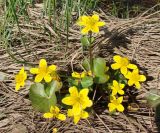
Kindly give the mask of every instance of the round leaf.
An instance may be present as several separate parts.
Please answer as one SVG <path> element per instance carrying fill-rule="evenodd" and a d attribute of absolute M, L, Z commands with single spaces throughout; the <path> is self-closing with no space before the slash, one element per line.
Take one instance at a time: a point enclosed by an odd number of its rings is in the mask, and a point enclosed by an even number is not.
<path fill-rule="evenodd" d="M 90 44 L 90 43 L 87 36 L 85 36 L 81 37 L 80 41 L 81 39 L 81 44 L 84 46 L 89 46 Z"/>
<path fill-rule="evenodd" d="M 93 71 L 96 76 L 103 75 L 105 74 L 106 68 L 106 63 L 105 59 L 101 58 L 95 58 L 93 61 Z"/>
<path fill-rule="evenodd" d="M 83 78 L 81 82 L 81 84 L 83 88 L 87 88 L 93 85 L 93 79 L 94 78 L 90 77 L 87 76 Z"/>
<path fill-rule="evenodd" d="M 47 95 L 43 84 L 39 83 L 34 83 L 36 84 L 31 85 L 29 95 L 29 97 L 32 103 L 33 108 L 34 108 L 38 111 L 43 112 L 47 112 L 49 111 L 51 106 L 53 106 L 57 103 L 57 99 L 55 93 L 56 87 L 55 85 L 50 88 L 51 90 L 48 91 L 48 95 Z"/>
<path fill-rule="evenodd" d="M 88 59 L 87 58 L 83 60 L 85 61 L 82 62 L 82 65 L 86 71 L 89 71 L 90 69 L 90 63 Z"/>

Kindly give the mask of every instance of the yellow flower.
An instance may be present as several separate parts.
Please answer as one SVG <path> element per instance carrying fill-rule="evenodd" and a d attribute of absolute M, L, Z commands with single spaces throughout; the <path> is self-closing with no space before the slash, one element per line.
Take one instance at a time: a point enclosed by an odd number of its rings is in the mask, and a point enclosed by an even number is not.
<path fill-rule="evenodd" d="M 79 91 L 81 92 L 78 92 L 78 90 L 74 85 L 73 87 L 71 87 L 69 88 L 70 96 L 66 97 L 62 99 L 62 103 L 64 103 L 64 104 L 73 106 L 73 113 L 74 111 L 75 115 L 80 114 L 81 110 L 86 108 L 87 107 L 91 107 L 92 105 L 92 101 L 89 99 L 88 94 L 89 93 L 89 89 L 85 88 Z"/>
<path fill-rule="evenodd" d="M 72 75 L 72 77 L 79 79 L 83 78 L 88 74 L 85 72 L 79 73 L 77 72 L 73 72 Z"/>
<path fill-rule="evenodd" d="M 93 76 L 93 74 L 91 70 L 90 70 L 87 72 L 88 76 Z"/>
<path fill-rule="evenodd" d="M 124 75 L 126 75 L 128 71 L 128 69 L 137 69 L 137 66 L 133 64 L 130 63 L 128 59 L 129 58 L 118 56 L 120 55 L 115 55 L 113 58 L 113 60 L 117 63 L 112 64 L 111 67 L 111 68 L 115 70 L 120 69 L 121 73 Z"/>
<path fill-rule="evenodd" d="M 41 59 L 39 64 L 39 68 L 31 68 L 30 71 L 32 74 L 37 74 L 35 78 L 35 82 L 41 82 L 43 79 L 43 77 L 46 82 L 50 82 L 52 80 L 51 73 L 54 72 L 55 72 L 57 67 L 54 65 L 50 65 L 48 68 L 47 63 L 45 59 Z"/>
<path fill-rule="evenodd" d="M 67 113 L 69 117 L 74 117 L 74 123 L 77 124 L 81 118 L 83 119 L 87 119 L 89 116 L 88 112 L 87 112 L 83 110 L 81 110 L 80 114 L 76 115 L 75 116 L 75 112 L 71 109 L 68 109 L 68 112 Z"/>
<path fill-rule="evenodd" d="M 43 116 L 45 118 L 56 118 L 63 121 L 66 120 L 66 116 L 63 114 L 59 113 L 60 111 L 60 109 L 56 106 L 52 107 L 54 106 L 51 106 L 50 111 L 51 112 L 44 113 Z"/>
<path fill-rule="evenodd" d="M 24 87 L 25 83 L 25 81 L 27 78 L 27 74 L 24 70 L 24 67 L 22 67 L 18 74 L 15 76 L 15 80 L 16 84 L 15 90 L 17 91 L 21 88 L 19 87 Z"/>
<path fill-rule="evenodd" d="M 53 128 L 52 132 L 53 131 L 52 133 L 57 133 L 58 131 L 58 129 L 57 128 Z"/>
<path fill-rule="evenodd" d="M 139 75 L 139 71 L 140 70 L 137 69 L 133 70 L 133 72 L 128 72 L 128 74 L 124 76 L 128 79 L 130 79 L 128 81 L 128 85 L 131 86 L 135 84 L 136 88 L 139 89 L 140 89 L 141 86 L 139 82 L 141 82 L 146 81 L 146 77 L 143 75 Z"/>
<path fill-rule="evenodd" d="M 122 90 L 125 86 L 125 84 L 118 83 L 116 80 L 113 80 L 113 85 L 111 87 L 112 91 L 112 95 L 116 95 L 118 93 L 121 95 L 125 94 L 124 93 L 124 91 Z"/>
<path fill-rule="evenodd" d="M 53 80 L 60 81 L 61 80 L 59 76 L 56 71 L 55 71 L 51 73 L 51 76 Z"/>
<path fill-rule="evenodd" d="M 111 103 L 108 104 L 109 110 L 109 112 L 112 112 L 117 109 L 119 112 L 123 112 L 124 110 L 124 108 L 122 104 L 121 104 L 123 100 L 123 97 L 122 96 L 117 99 L 116 98 L 115 96 L 112 96 Z"/>
<path fill-rule="evenodd" d="M 95 14 L 91 16 L 85 16 L 85 15 L 80 17 L 77 23 L 79 26 L 83 26 L 84 27 L 81 32 L 83 34 L 88 34 L 89 31 L 92 31 L 94 33 L 99 33 L 99 27 L 106 25 L 105 24 L 105 22 L 99 21 L 99 16 Z"/>

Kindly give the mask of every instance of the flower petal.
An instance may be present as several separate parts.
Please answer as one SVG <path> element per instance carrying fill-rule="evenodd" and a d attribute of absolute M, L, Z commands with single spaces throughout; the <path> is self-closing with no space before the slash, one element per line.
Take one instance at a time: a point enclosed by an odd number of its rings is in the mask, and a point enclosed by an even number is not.
<path fill-rule="evenodd" d="M 75 101 L 75 99 L 74 98 L 69 96 L 70 97 L 66 97 L 62 99 L 62 103 L 68 105 L 74 105 Z"/>
<path fill-rule="evenodd" d="M 121 62 L 122 57 L 118 55 L 115 55 L 113 58 L 114 61 L 117 62 Z"/>
<path fill-rule="evenodd" d="M 72 77 L 80 79 L 81 78 L 81 74 L 77 72 L 73 72 L 72 75 Z"/>
<path fill-rule="evenodd" d="M 95 33 L 99 33 L 99 27 L 97 25 L 93 25 L 95 26 L 92 26 L 91 31 Z"/>
<path fill-rule="evenodd" d="M 117 90 L 115 89 L 112 90 L 112 94 L 114 97 L 117 93 Z"/>
<path fill-rule="evenodd" d="M 99 15 L 95 14 L 93 16 L 92 14 L 92 19 L 96 20 L 94 21 L 99 21 Z"/>
<path fill-rule="evenodd" d="M 124 75 L 128 74 L 127 73 L 127 67 L 124 66 L 120 68 L 121 73 Z"/>
<path fill-rule="evenodd" d="M 90 29 L 90 28 L 86 26 L 86 27 L 81 30 L 81 33 L 84 34 L 88 34 L 88 33 Z"/>
<path fill-rule="evenodd" d="M 38 74 L 38 68 L 31 68 L 30 71 L 31 74 Z"/>
<path fill-rule="evenodd" d="M 116 70 L 120 68 L 121 67 L 120 64 L 116 63 L 115 63 L 111 65 L 111 68 L 114 70 Z"/>
<path fill-rule="evenodd" d="M 51 81 L 52 79 L 52 77 L 48 74 L 47 73 L 44 77 L 45 82 L 47 82 L 47 83 Z"/>
<path fill-rule="evenodd" d="M 51 73 L 54 71 L 56 71 L 57 67 L 56 65 L 50 65 L 48 68 L 48 72 Z"/>
<path fill-rule="evenodd" d="M 125 76 L 124 74 L 125 78 L 130 79 L 130 78 L 132 74 L 129 70 Z"/>
<path fill-rule="evenodd" d="M 116 107 L 119 112 L 123 112 L 124 110 L 124 108 L 122 104 L 120 104 Z"/>
<path fill-rule="evenodd" d="M 81 118 L 85 119 L 89 117 L 89 116 L 88 112 L 84 111 L 82 111 L 81 116 Z"/>
<path fill-rule="evenodd" d="M 136 82 L 135 85 L 136 88 L 139 89 L 141 88 L 141 86 L 139 82 Z"/>
<path fill-rule="evenodd" d="M 105 22 L 101 22 L 103 21 L 99 22 L 98 21 L 97 26 L 104 26 L 105 24 Z"/>
<path fill-rule="evenodd" d="M 50 113 L 53 113 L 55 109 L 52 105 L 50 108 Z"/>
<path fill-rule="evenodd" d="M 130 80 L 128 80 L 128 85 L 131 86 L 134 84 L 134 81 Z"/>
<path fill-rule="evenodd" d="M 80 94 L 81 97 L 87 97 L 89 92 L 89 89 L 85 88 L 81 90 L 79 94 Z"/>
<path fill-rule="evenodd" d="M 41 59 L 39 65 L 40 68 L 46 68 L 47 67 L 47 63 L 45 59 Z"/>
<path fill-rule="evenodd" d="M 64 121 L 65 119 L 66 121 L 66 116 L 63 114 L 58 114 L 57 118 L 60 120 Z"/>
<path fill-rule="evenodd" d="M 127 67 L 127 68 L 132 69 L 137 69 L 137 66 L 134 64 L 129 64 Z"/>
<path fill-rule="evenodd" d="M 69 90 L 71 96 L 76 97 L 78 96 L 78 89 L 74 86 L 72 87 L 70 87 Z"/>
<path fill-rule="evenodd" d="M 125 94 L 124 93 L 124 91 L 122 90 L 120 90 L 117 92 L 121 95 Z"/>
<path fill-rule="evenodd" d="M 115 80 L 113 80 L 113 85 L 114 87 L 118 87 L 119 85 L 117 81 Z"/>
<path fill-rule="evenodd" d="M 74 116 L 74 124 L 77 124 L 78 123 L 80 119 L 80 115 L 76 115 L 78 116 Z"/>
<path fill-rule="evenodd" d="M 38 74 L 37 76 L 36 74 L 35 81 L 36 82 L 38 83 L 41 82 L 43 79 L 44 78 L 42 74 Z"/>
<path fill-rule="evenodd" d="M 23 74 L 24 72 L 24 68 L 23 66 L 19 72 L 19 74 Z"/>
<path fill-rule="evenodd" d="M 138 81 L 146 81 L 146 77 L 144 75 L 140 75 L 140 80 Z"/>
<path fill-rule="evenodd" d="M 78 21 L 77 24 L 80 26 L 85 26 L 87 24 L 88 18 L 88 17 L 84 15 L 85 16 L 81 16 Z"/>
<path fill-rule="evenodd" d="M 119 85 L 121 90 L 122 89 L 125 87 L 125 84 L 121 84 Z"/>
<path fill-rule="evenodd" d="M 108 105 L 109 109 L 109 112 L 113 112 L 116 108 L 116 107 L 113 103 L 109 103 Z"/>
<path fill-rule="evenodd" d="M 85 100 L 84 98 L 83 101 L 81 105 L 84 110 L 86 107 L 91 107 L 93 104 L 92 100 L 89 100 L 88 96 Z"/>
<path fill-rule="evenodd" d="M 44 113 L 43 116 L 45 118 L 53 118 L 53 114 L 51 113 Z"/>
<path fill-rule="evenodd" d="M 20 86 L 24 87 L 25 83 L 25 81 L 21 82 Z"/>
<path fill-rule="evenodd" d="M 74 115 L 79 115 L 81 113 L 82 109 L 81 105 L 77 102 L 73 105 L 73 109 L 72 109 L 74 113 Z"/>
<path fill-rule="evenodd" d="M 56 113 L 57 115 L 60 111 L 60 109 L 56 106 L 52 107 L 54 106 L 51 106 L 50 111 L 52 113 Z"/>
<path fill-rule="evenodd" d="M 27 78 L 27 72 L 24 72 L 23 77 L 24 75 L 24 80 L 28 79 Z"/>
<path fill-rule="evenodd" d="M 15 89 L 17 91 L 21 90 L 20 89 L 20 84 L 17 83 Z"/>
<path fill-rule="evenodd" d="M 68 109 L 67 114 L 69 117 L 74 116 L 72 109 Z"/>
<path fill-rule="evenodd" d="M 139 69 L 134 69 L 132 73 L 137 73 L 138 74 L 139 73 Z"/>
<path fill-rule="evenodd" d="M 81 74 L 81 78 L 84 78 L 87 74 L 87 72 L 83 71 Z"/>
<path fill-rule="evenodd" d="M 118 98 L 117 101 L 118 103 L 122 103 L 123 99 L 123 96 L 122 96 Z"/>

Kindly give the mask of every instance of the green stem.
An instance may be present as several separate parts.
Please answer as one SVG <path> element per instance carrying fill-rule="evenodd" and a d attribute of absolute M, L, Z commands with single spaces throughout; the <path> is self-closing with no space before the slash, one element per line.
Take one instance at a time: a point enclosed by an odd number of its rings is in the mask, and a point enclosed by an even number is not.
<path fill-rule="evenodd" d="M 90 42 L 89 49 L 89 53 L 90 65 L 91 71 L 93 67 L 93 59 L 92 46 L 92 32 L 90 32 L 89 35 L 89 44 Z"/>

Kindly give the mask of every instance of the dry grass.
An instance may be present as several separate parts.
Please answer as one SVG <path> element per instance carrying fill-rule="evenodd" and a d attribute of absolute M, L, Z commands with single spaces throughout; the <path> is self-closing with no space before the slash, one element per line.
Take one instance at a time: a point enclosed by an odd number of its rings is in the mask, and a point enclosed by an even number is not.
<path fill-rule="evenodd" d="M 52 121 L 47 121 L 42 118 L 42 114 L 33 111 L 33 110 L 28 99 L 28 89 L 22 89 L 18 94 L 14 90 L 14 75 L 22 65 L 15 62 L 12 59 L 1 45 L 0 50 L 0 66 L 1 70 L 7 74 L 7 80 L 0 83 L 0 132 L 3 133 L 50 133 L 53 127 L 59 128 L 59 132 L 73 133 L 71 132 L 84 133 L 119 133 L 123 132 L 128 133 L 137 133 L 158 132 L 154 118 L 154 111 L 146 104 L 146 100 L 144 98 L 145 92 L 153 88 L 160 89 L 159 79 L 160 73 L 160 11 L 155 12 L 145 16 L 146 12 L 137 18 L 131 19 L 119 19 L 108 16 L 107 17 L 101 9 L 100 11 L 101 17 L 106 21 L 108 28 L 102 30 L 102 32 L 98 35 L 97 40 L 101 45 L 95 45 L 94 53 L 106 58 L 110 62 L 114 54 L 118 54 L 127 56 L 135 62 L 147 76 L 147 81 L 139 92 L 135 94 L 138 104 L 137 106 L 132 100 L 132 109 L 127 111 L 124 113 L 114 116 L 110 116 L 107 109 L 107 105 L 95 107 L 95 111 L 88 120 L 82 120 L 78 125 L 74 125 L 69 118 L 64 122 L 54 120 Z M 40 16 L 41 7 L 29 8 L 29 13 L 31 17 L 31 24 L 20 23 L 21 30 L 26 46 L 26 48 L 21 44 L 17 27 L 15 25 L 10 42 L 11 46 L 8 49 L 18 60 L 25 61 L 31 64 L 38 64 L 39 58 L 46 58 L 51 63 L 58 65 L 60 70 L 66 71 L 67 75 L 71 71 L 71 67 L 75 68 L 79 67 L 80 62 L 85 54 L 82 51 L 79 40 L 80 34 L 75 24 L 70 28 L 69 37 L 69 44 L 66 48 L 66 36 L 62 31 L 60 39 L 58 36 L 52 29 L 48 23 L 47 18 L 41 19 Z M 27 65 L 29 70 L 30 65 Z"/>

